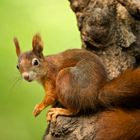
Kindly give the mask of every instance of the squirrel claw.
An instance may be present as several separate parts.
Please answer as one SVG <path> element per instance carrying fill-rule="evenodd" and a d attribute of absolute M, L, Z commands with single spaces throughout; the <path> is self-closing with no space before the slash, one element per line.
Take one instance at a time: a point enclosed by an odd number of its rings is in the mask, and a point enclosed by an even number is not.
<path fill-rule="evenodd" d="M 33 115 L 36 117 L 39 115 L 42 110 L 41 111 L 40 106 L 41 105 L 37 104 L 34 109 L 33 111 Z"/>
<path fill-rule="evenodd" d="M 55 123 L 57 121 L 57 117 L 59 114 L 59 113 L 55 111 L 55 108 L 54 111 L 49 112 L 51 111 L 49 111 L 47 115 L 47 121 L 50 121 Z"/>
<path fill-rule="evenodd" d="M 41 113 L 38 111 L 33 111 L 33 115 L 36 117 Z"/>
<path fill-rule="evenodd" d="M 57 117 L 60 115 L 63 116 L 61 115 L 66 116 L 70 116 L 74 114 L 75 113 L 71 111 L 66 109 L 58 108 L 51 108 L 48 113 L 47 116 L 47 120 L 49 121 L 56 122 L 57 121 Z"/>

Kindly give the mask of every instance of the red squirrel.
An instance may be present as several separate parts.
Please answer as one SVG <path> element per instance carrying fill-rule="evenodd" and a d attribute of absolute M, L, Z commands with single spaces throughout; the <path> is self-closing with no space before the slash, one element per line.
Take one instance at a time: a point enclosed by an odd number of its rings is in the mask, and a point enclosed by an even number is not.
<path fill-rule="evenodd" d="M 97 110 L 99 106 L 106 107 L 117 106 L 140 107 L 140 68 L 134 69 L 129 69 L 127 70 L 115 79 L 111 80 L 108 80 L 106 70 L 104 66 L 99 57 L 92 52 L 82 49 L 75 49 L 67 50 L 61 53 L 55 55 L 45 56 L 43 54 L 43 43 L 40 35 L 36 34 L 32 40 L 32 50 L 25 52 L 21 52 L 21 50 L 17 39 L 15 37 L 14 42 L 16 49 L 16 53 L 18 57 L 18 63 L 17 67 L 22 76 L 25 80 L 30 82 L 34 80 L 38 81 L 44 88 L 45 92 L 45 96 L 42 102 L 36 105 L 33 112 L 34 116 L 39 115 L 41 111 L 50 105 L 54 105 L 55 101 L 59 101 L 65 108 L 51 108 L 48 113 L 47 119 L 49 120 L 56 121 L 57 116 L 60 115 L 69 116 L 77 114 L 78 112 L 85 111 L 90 109 Z"/>

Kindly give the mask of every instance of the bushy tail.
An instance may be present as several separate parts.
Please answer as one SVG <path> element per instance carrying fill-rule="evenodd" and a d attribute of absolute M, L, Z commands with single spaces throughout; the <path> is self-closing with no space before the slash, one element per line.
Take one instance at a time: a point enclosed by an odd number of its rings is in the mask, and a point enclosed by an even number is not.
<path fill-rule="evenodd" d="M 99 101 L 105 106 L 122 106 L 127 107 L 140 108 L 140 68 L 136 68 L 138 69 L 129 69 L 127 70 L 115 79 L 114 79 L 106 84 L 101 90 L 101 92 L 99 94 Z"/>

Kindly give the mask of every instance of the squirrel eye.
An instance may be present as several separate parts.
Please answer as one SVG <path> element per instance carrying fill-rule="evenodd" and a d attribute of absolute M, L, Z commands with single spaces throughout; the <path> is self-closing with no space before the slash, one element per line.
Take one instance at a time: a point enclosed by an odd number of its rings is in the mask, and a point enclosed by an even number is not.
<path fill-rule="evenodd" d="M 17 68 L 19 71 L 19 66 L 17 64 Z"/>
<path fill-rule="evenodd" d="M 39 65 L 39 60 L 36 58 L 35 57 L 32 61 L 32 65 L 35 66 Z"/>

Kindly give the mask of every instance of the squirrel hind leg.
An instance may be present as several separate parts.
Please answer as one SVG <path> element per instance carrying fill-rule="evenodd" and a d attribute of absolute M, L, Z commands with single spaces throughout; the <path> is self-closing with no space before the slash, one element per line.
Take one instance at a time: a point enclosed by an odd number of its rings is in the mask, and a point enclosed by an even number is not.
<path fill-rule="evenodd" d="M 47 116 L 47 120 L 49 121 L 56 122 L 58 116 L 72 116 L 77 114 L 78 112 L 73 110 L 60 108 L 51 108 L 48 113 Z"/>

